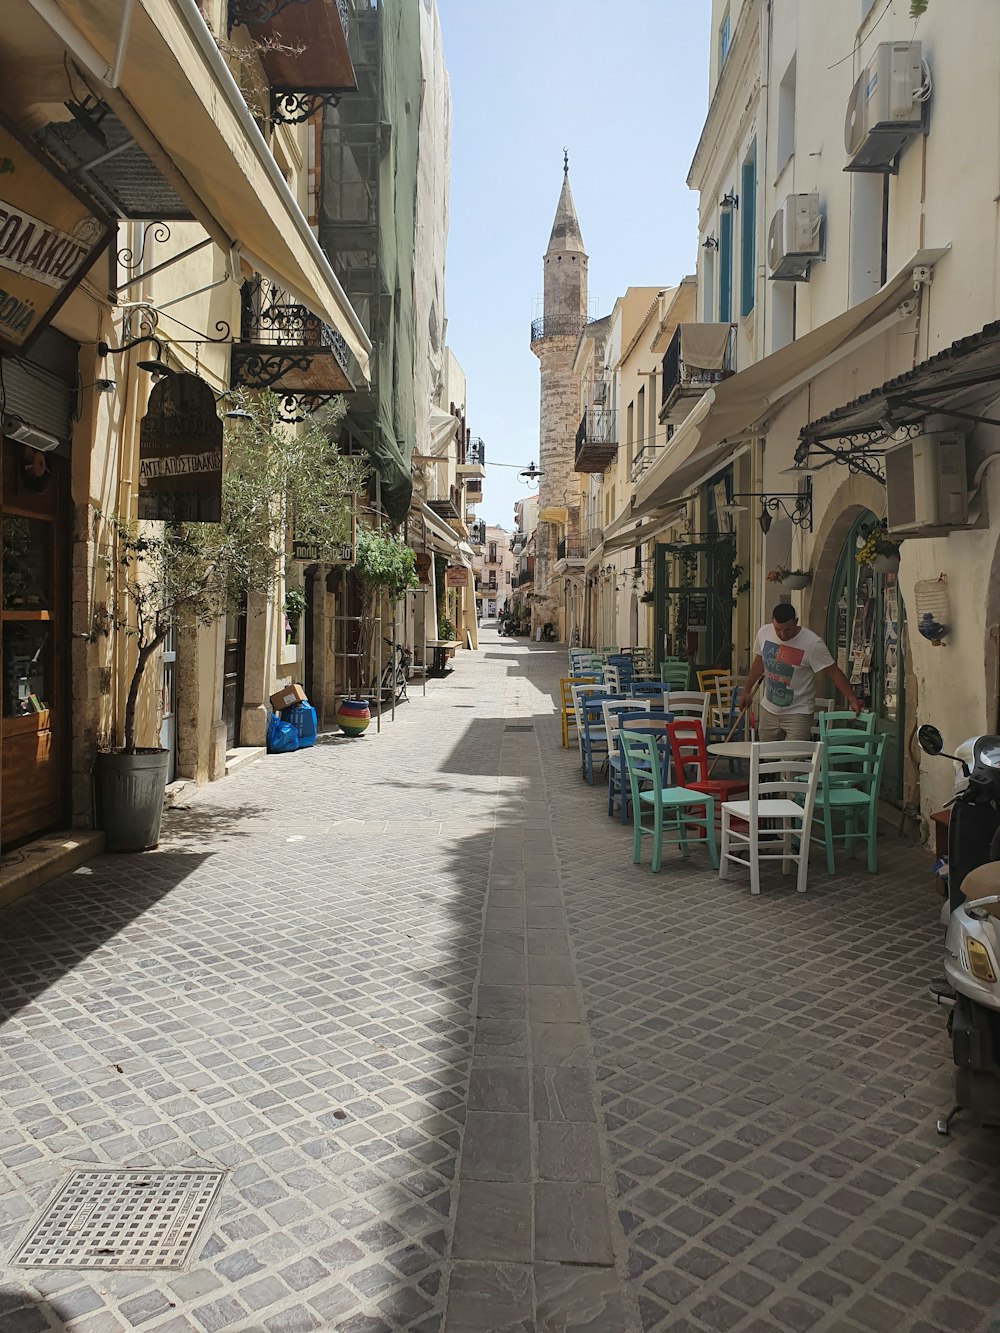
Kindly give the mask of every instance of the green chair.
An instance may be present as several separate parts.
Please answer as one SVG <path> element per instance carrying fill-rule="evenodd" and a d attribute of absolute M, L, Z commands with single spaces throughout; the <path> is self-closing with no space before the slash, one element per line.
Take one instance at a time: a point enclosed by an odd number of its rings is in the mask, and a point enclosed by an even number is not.
<path fill-rule="evenodd" d="M 873 712 L 864 712 L 856 714 L 849 710 L 841 711 L 828 710 L 818 714 L 816 718 L 820 740 L 829 741 L 831 732 L 848 732 L 874 734 L 876 717 Z M 833 743 L 841 744 L 839 739 Z"/>
<path fill-rule="evenodd" d="M 717 869 L 719 864 L 715 838 L 714 797 L 679 786 L 664 786 L 661 774 L 662 759 L 655 736 L 621 729 L 618 734 L 619 747 L 625 761 L 630 785 L 633 819 L 633 864 L 640 864 L 642 835 L 651 835 L 653 840 L 651 870 L 660 870 L 666 822 L 666 841 L 679 845 L 683 857 L 688 858 L 691 843 L 707 844 L 711 865 Z M 652 826 L 643 825 L 643 815 L 648 811 L 652 813 Z M 691 836 L 689 830 L 692 826 L 703 830 L 703 836 Z"/>
<path fill-rule="evenodd" d="M 886 733 L 875 734 L 856 728 L 847 731 L 847 742 L 840 740 L 845 734 L 844 730 L 831 731 L 821 751 L 819 784 L 813 814 L 813 827 L 821 824 L 822 836 L 812 835 L 812 840 L 825 846 L 827 870 L 831 875 L 836 873 L 834 844 L 840 842 L 849 850 L 855 842 L 865 842 L 867 850 L 867 869 L 873 874 L 877 869 L 877 819 L 879 792 L 885 757 Z M 843 820 L 842 830 L 836 827 L 835 820 Z"/>
<path fill-rule="evenodd" d="M 685 661 L 675 660 L 676 661 L 667 660 L 660 663 L 660 681 L 673 689 L 686 690 L 690 688 L 691 676 L 691 664 Z"/>

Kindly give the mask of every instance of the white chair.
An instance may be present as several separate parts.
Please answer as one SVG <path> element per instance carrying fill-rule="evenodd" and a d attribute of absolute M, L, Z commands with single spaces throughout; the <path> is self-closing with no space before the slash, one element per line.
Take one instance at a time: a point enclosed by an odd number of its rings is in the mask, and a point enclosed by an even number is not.
<path fill-rule="evenodd" d="M 797 863 L 797 892 L 806 892 L 811 827 L 819 773 L 821 744 L 817 742 L 779 741 L 753 743 L 751 750 L 749 799 L 723 802 L 719 876 L 727 879 L 729 861 L 749 867 L 752 895 L 760 893 L 760 861 L 781 860 L 783 873 L 788 874 L 793 861 Z M 775 850 L 761 852 L 761 829 L 764 821 L 769 821 L 775 841 L 762 844 Z M 730 848 L 734 842 L 748 855 L 739 855 Z M 747 828 L 733 828 L 733 821 L 738 821 Z M 798 842 L 793 851 L 793 839 Z"/>
<path fill-rule="evenodd" d="M 648 699 L 630 699 L 623 699 L 603 700 L 602 704 L 609 754 L 613 754 L 615 750 L 615 739 L 619 728 L 618 715 L 622 713 L 649 712 L 652 701 Z"/>
<path fill-rule="evenodd" d="M 602 671 L 602 677 L 603 683 L 616 693 L 621 693 L 621 688 L 620 672 L 618 667 L 613 665 L 605 664 Z"/>
<path fill-rule="evenodd" d="M 709 693 L 673 689 L 664 694 L 662 708 L 669 712 L 677 719 L 697 718 L 701 720 L 703 729 L 707 728 L 709 710 L 714 697 Z"/>

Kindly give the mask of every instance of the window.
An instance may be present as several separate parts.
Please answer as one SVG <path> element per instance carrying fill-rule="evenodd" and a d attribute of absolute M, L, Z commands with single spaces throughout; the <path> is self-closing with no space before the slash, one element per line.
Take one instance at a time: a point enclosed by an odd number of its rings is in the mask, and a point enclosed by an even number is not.
<path fill-rule="evenodd" d="M 725 323 L 732 321 L 732 209 L 727 209 L 720 214 L 720 227 L 718 257 L 718 281 L 719 295 L 718 299 L 719 321 Z"/>
<path fill-rule="evenodd" d="M 778 117 L 776 163 L 776 174 L 780 174 L 795 150 L 796 71 L 796 60 L 794 55 L 779 85 L 778 98 Z"/>
<path fill-rule="evenodd" d="M 715 287 L 716 265 L 716 249 L 703 248 L 703 319 L 707 322 L 712 322 L 715 318 Z"/>
<path fill-rule="evenodd" d="M 887 231 L 889 174 L 853 172 L 851 176 L 850 255 L 849 301 L 853 306 L 878 291 L 887 278 Z"/>
<path fill-rule="evenodd" d="M 488 562 L 490 564 L 497 564 L 497 544 L 494 540 L 489 543 Z"/>
<path fill-rule="evenodd" d="M 740 216 L 741 222 L 740 309 L 742 317 L 753 311 L 755 301 L 756 265 L 756 141 L 754 141 L 744 162 L 741 174 Z"/>
<path fill-rule="evenodd" d="M 719 28 L 718 41 L 718 50 L 719 56 L 718 63 L 720 74 L 725 63 L 730 47 L 731 24 L 729 8 L 727 8 Z"/>
<path fill-rule="evenodd" d="M 645 446 L 645 422 L 646 412 L 645 408 L 646 398 L 645 385 L 639 389 L 637 396 L 638 437 L 636 442 L 641 453 Z M 633 451 L 630 449 L 628 461 L 630 468 L 633 458 Z"/>
<path fill-rule="evenodd" d="M 626 442 L 627 452 L 626 465 L 630 471 L 634 455 L 634 403 L 629 403 L 626 413 Z"/>
<path fill-rule="evenodd" d="M 510 586 L 511 580 L 511 573 L 508 569 L 505 573 L 505 584 Z"/>

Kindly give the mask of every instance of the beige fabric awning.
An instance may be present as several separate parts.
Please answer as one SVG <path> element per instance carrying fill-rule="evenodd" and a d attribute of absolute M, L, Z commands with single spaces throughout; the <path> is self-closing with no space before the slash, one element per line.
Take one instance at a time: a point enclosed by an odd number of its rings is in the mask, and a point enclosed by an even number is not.
<path fill-rule="evenodd" d="M 684 512 L 682 507 L 678 507 L 670 514 L 661 518 L 653 518 L 646 522 L 636 522 L 630 527 L 619 532 L 609 540 L 605 540 L 603 547 L 604 554 L 643 544 L 664 532 L 678 520 Z"/>
<path fill-rule="evenodd" d="M 721 467 L 745 435 L 787 395 L 795 391 L 822 367 L 820 363 L 838 351 L 849 339 L 888 314 L 910 285 L 913 267 L 934 264 L 947 251 L 942 249 L 918 251 L 876 294 L 707 391 L 677 429 L 668 444 L 637 485 L 633 496 L 632 515 L 647 514 L 672 502 L 716 467 Z"/>
<path fill-rule="evenodd" d="M 462 563 L 468 565 L 467 559 L 463 558 L 460 549 L 460 538 L 425 502 L 421 501 L 419 512 L 426 524 L 428 545 L 436 551 L 456 558 Z"/>
<path fill-rule="evenodd" d="M 138 0 L 132 22 L 117 90 L 94 86 L 217 243 L 242 254 L 248 264 L 272 278 L 344 338 L 364 377 L 369 379 L 370 340 L 289 189 L 196 5 L 185 0 Z M 110 66 L 113 60 L 122 17 L 122 0 L 57 0 L 58 9 Z"/>

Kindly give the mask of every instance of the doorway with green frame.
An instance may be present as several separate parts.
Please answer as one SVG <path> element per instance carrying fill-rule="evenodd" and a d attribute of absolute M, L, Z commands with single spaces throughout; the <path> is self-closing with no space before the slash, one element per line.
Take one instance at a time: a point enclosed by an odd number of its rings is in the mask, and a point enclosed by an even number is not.
<path fill-rule="evenodd" d="M 896 572 L 879 573 L 868 565 L 859 565 L 854 557 L 867 532 L 881 522 L 873 512 L 864 509 L 856 518 L 844 540 L 838 560 L 827 609 L 826 638 L 832 654 L 866 710 L 876 713 L 876 730 L 886 734 L 886 757 L 882 785 L 882 798 L 897 805 L 903 798 L 905 643 L 905 612 Z"/>

